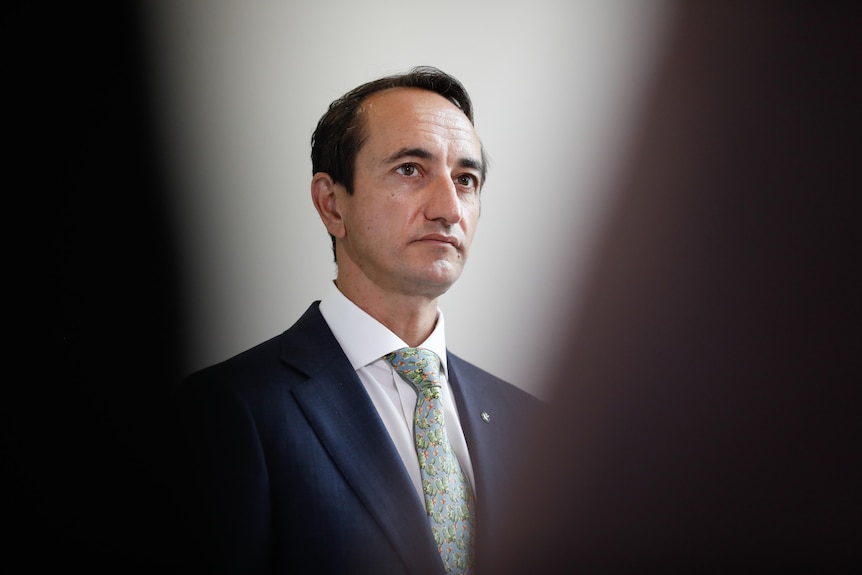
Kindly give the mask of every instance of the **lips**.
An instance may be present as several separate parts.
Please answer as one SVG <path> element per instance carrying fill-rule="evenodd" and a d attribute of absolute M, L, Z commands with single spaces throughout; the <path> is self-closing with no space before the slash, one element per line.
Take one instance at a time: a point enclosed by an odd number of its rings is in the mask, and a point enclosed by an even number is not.
<path fill-rule="evenodd" d="M 459 250 L 461 243 L 457 237 L 450 235 L 436 233 L 432 233 L 422 237 L 417 241 L 428 242 L 447 243 Z"/>

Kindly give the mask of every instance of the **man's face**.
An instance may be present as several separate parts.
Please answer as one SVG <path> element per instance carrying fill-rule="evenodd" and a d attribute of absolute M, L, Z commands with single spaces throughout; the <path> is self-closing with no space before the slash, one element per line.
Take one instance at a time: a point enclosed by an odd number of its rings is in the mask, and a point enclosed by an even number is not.
<path fill-rule="evenodd" d="M 366 140 L 356 157 L 353 195 L 340 194 L 340 208 L 344 223 L 344 234 L 338 256 L 339 268 L 345 265 L 344 258 L 377 287 L 389 292 L 436 297 L 443 293 L 459 278 L 467 258 L 480 213 L 481 144 L 470 121 L 456 106 L 438 94 L 423 90 L 399 88 L 371 95 L 362 105 Z"/>

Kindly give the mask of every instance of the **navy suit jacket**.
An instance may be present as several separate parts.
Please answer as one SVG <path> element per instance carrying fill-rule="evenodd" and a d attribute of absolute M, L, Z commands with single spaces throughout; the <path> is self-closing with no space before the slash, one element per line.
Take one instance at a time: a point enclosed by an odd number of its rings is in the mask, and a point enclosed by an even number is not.
<path fill-rule="evenodd" d="M 198 558 L 210 571 L 237 573 L 443 573 L 442 563 L 432 537 L 424 507 L 383 424 L 350 363 L 314 303 L 289 330 L 229 360 L 191 375 L 181 386 L 178 405 L 184 436 L 180 460 L 189 466 L 182 482 L 181 500 L 189 505 L 190 533 L 202 542 Z M 479 541 L 502 523 L 504 478 L 513 475 L 512 444 L 519 440 L 540 402 L 529 394 L 449 353 L 448 376 L 473 464 L 476 484 L 476 522 Z"/>

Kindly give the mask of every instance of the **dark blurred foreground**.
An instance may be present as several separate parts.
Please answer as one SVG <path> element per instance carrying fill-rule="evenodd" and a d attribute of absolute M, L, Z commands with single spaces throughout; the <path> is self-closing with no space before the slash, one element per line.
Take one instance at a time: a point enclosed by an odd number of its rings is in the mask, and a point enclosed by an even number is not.
<path fill-rule="evenodd" d="M 181 294 L 168 201 L 169 191 L 162 167 L 138 2 L 101 2 L 11 7 L 4 23 L 10 69 L 6 91 L 11 150 L 8 156 L 7 223 L 15 231 L 7 277 L 15 295 L 7 296 L 10 315 L 21 324 L 14 332 L 3 402 L 4 488 L 2 552 L 5 564 L 20 572 L 81 568 L 90 573 L 168 573 L 178 571 L 181 542 L 176 532 L 170 497 L 168 398 L 182 360 Z"/>
<path fill-rule="evenodd" d="M 849 572 L 862 566 L 862 476 L 860 462 L 860 335 L 860 197 L 862 21 L 858 2 L 682 2 L 666 53 L 655 75 L 629 162 L 620 174 L 619 197 L 597 251 L 585 300 L 573 303 L 570 336 L 554 354 L 558 366 L 550 418 L 537 423 L 534 438 L 540 447 L 524 455 L 523 473 L 511 495 L 512 520 L 481 551 L 486 573 L 798 572 L 813 573 Z"/>

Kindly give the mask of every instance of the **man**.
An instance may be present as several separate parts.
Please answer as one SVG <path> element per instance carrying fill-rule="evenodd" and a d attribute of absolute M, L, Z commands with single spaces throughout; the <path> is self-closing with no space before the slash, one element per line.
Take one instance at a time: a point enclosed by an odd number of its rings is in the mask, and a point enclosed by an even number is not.
<path fill-rule="evenodd" d="M 320 121 L 312 139 L 312 200 L 332 239 L 338 271 L 331 289 L 286 332 L 236 357 L 191 376 L 182 387 L 181 416 L 188 434 L 184 459 L 193 464 L 187 496 L 198 505 L 191 510 L 209 568 L 226 572 L 403 573 L 469 572 L 475 541 L 501 522 L 503 478 L 514 470 L 507 456 L 538 400 L 447 351 L 443 318 L 436 301 L 460 277 L 478 222 L 487 161 L 473 124 L 471 100 L 459 81 L 434 68 L 416 68 L 408 73 L 369 82 L 334 102 Z M 442 402 L 448 445 L 417 451 L 414 429 L 426 426 L 414 412 L 425 396 L 395 370 L 398 365 L 417 359 L 441 373 L 433 400 Z M 439 487 L 432 459 L 451 450 L 458 462 L 446 464 L 452 484 Z M 457 527 L 439 524 L 438 504 L 462 520 Z M 400 359 L 386 360 L 395 351 Z"/>

